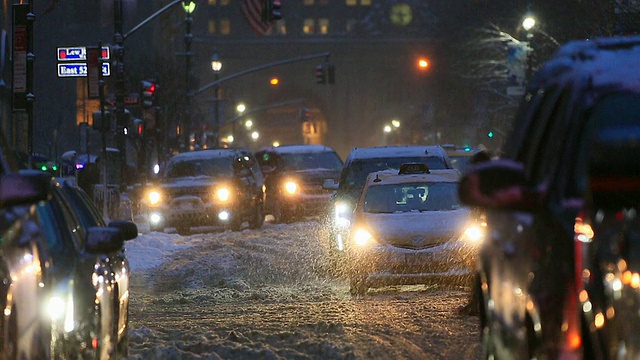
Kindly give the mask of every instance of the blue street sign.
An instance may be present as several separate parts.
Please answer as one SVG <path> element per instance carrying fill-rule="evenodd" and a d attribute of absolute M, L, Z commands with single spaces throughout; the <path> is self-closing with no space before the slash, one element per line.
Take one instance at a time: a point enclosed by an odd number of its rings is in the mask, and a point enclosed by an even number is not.
<path fill-rule="evenodd" d="M 86 47 L 82 46 L 76 47 L 61 47 L 57 48 L 57 57 L 58 61 L 86 61 Z M 110 59 L 110 48 L 107 46 L 102 46 L 101 57 L 106 60 Z"/>
<path fill-rule="evenodd" d="M 57 65 L 58 69 L 58 77 L 87 77 L 87 63 L 62 63 Z M 110 76 L 110 63 L 102 63 L 102 76 Z"/>

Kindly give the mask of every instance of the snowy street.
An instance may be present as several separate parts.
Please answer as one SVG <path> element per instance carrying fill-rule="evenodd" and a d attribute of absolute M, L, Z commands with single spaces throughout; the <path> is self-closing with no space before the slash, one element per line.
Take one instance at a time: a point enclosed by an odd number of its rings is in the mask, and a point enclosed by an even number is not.
<path fill-rule="evenodd" d="M 148 233 L 141 225 L 139 237 L 126 243 L 126 251 L 133 272 L 129 311 L 130 359 L 449 359 L 479 359 L 481 348 L 477 317 L 458 313 L 459 309 L 467 303 L 468 289 L 418 286 L 374 288 L 363 298 L 351 298 L 347 281 L 327 274 L 322 226 L 316 220 L 284 225 L 277 225 L 267 222 L 262 229 L 237 232 L 200 232 L 184 237 L 176 234 Z"/>

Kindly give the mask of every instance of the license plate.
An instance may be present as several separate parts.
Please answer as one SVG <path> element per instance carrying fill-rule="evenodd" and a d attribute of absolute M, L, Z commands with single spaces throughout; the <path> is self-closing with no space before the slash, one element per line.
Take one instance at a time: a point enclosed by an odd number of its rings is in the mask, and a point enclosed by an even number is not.
<path fill-rule="evenodd" d="M 427 264 L 428 260 L 427 256 L 422 255 L 424 254 L 417 253 L 413 253 L 415 254 L 405 254 L 405 262 L 407 266 L 414 267 L 423 267 Z"/>

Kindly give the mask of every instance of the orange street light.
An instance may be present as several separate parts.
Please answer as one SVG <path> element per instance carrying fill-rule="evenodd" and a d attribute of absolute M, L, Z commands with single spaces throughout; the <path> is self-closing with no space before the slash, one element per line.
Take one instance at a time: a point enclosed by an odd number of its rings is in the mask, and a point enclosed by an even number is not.
<path fill-rule="evenodd" d="M 425 58 L 419 58 L 417 64 L 419 69 L 422 70 L 426 70 L 430 65 L 429 61 Z"/>
<path fill-rule="evenodd" d="M 279 84 L 279 78 L 275 77 L 274 77 L 270 79 L 270 85 L 275 86 Z"/>

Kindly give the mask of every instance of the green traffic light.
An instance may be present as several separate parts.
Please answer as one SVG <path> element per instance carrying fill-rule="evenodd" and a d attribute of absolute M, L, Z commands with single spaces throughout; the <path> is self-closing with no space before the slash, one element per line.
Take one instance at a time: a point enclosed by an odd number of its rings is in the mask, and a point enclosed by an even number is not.
<path fill-rule="evenodd" d="M 487 134 L 488 137 L 491 138 L 495 135 L 494 134 L 492 131 L 489 131 Z"/>

